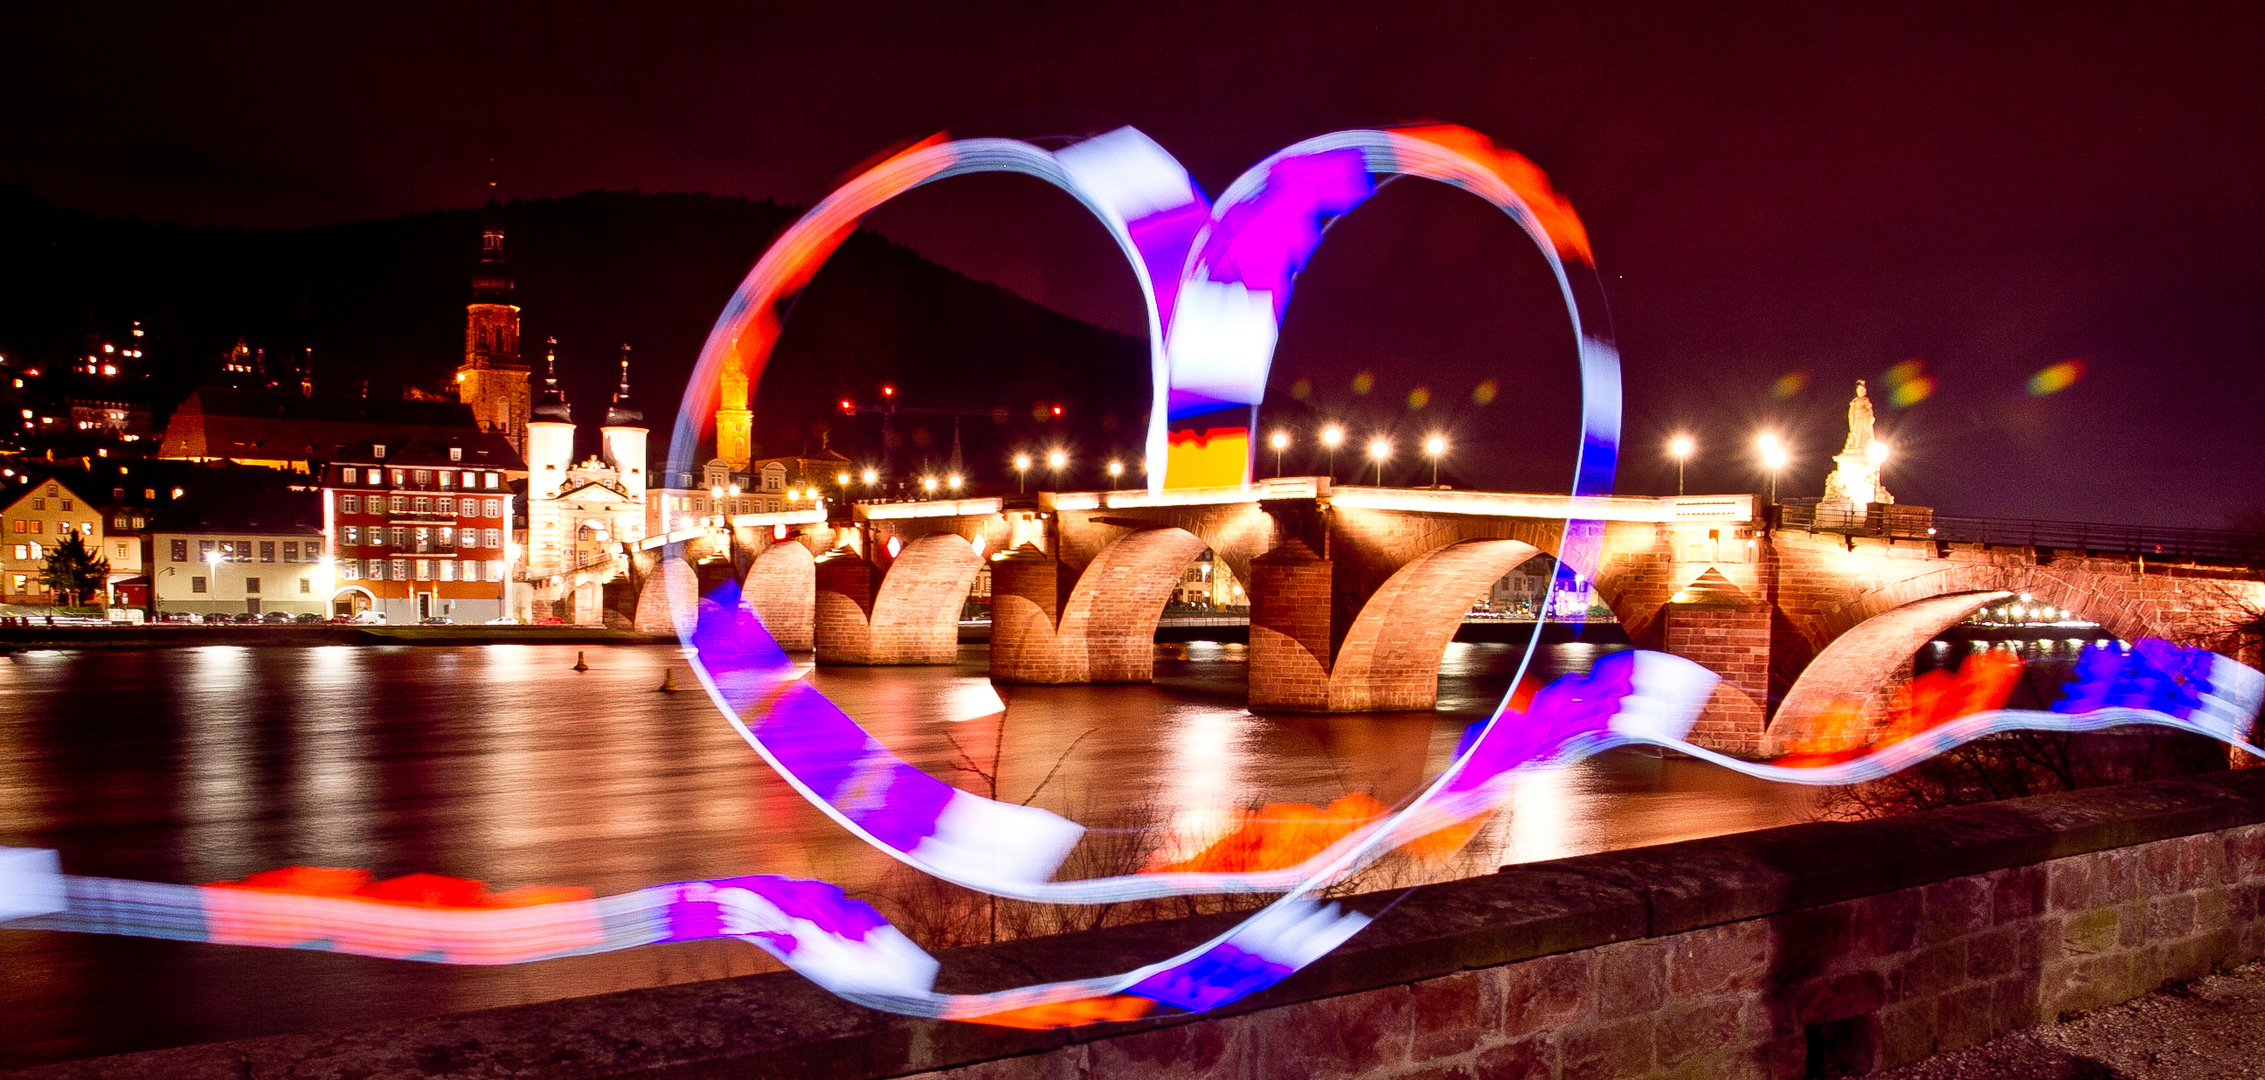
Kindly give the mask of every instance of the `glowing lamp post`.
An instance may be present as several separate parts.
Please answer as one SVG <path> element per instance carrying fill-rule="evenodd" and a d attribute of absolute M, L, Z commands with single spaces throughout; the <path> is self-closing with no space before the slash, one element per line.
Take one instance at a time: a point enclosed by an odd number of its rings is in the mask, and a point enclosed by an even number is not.
<path fill-rule="evenodd" d="M 1270 438 L 1270 443 L 1276 454 L 1277 463 L 1276 475 L 1278 479 L 1283 475 L 1283 454 L 1290 440 L 1289 436 L 1286 432 L 1277 430 Z"/>
<path fill-rule="evenodd" d="M 1438 476 L 1439 462 L 1447 447 L 1446 440 L 1442 436 L 1434 435 L 1427 439 L 1425 446 L 1426 455 L 1430 457 L 1432 469 L 1431 486 L 1436 489 L 1439 485 Z"/>
<path fill-rule="evenodd" d="M 846 470 L 838 473 L 835 478 L 843 500 L 846 504 L 848 500 L 847 489 L 852 479 L 851 475 Z"/>
<path fill-rule="evenodd" d="M 1052 475 L 1051 481 L 1056 491 L 1060 490 L 1061 484 L 1061 470 L 1065 467 L 1067 459 L 1065 453 L 1060 450 L 1055 450 L 1049 453 L 1047 461 Z"/>
<path fill-rule="evenodd" d="M 1670 454 L 1676 459 L 1678 470 L 1678 496 L 1685 494 L 1685 466 L 1688 458 L 1695 449 L 1695 442 L 1688 436 L 1677 436 L 1670 443 Z"/>
<path fill-rule="evenodd" d="M 1321 434 L 1321 440 L 1327 449 L 1330 478 L 1334 481 L 1334 457 L 1337 450 L 1344 440 L 1344 431 L 1340 426 L 1332 424 L 1325 427 Z"/>
<path fill-rule="evenodd" d="M 961 490 L 963 486 L 963 477 L 956 473 L 948 476 L 946 480 L 947 487 L 953 492 L 957 492 Z"/>
<path fill-rule="evenodd" d="M 1375 464 L 1376 472 L 1376 486 L 1382 487 L 1381 472 L 1384 463 L 1391 453 L 1390 443 L 1382 437 L 1372 439 L 1368 447 L 1368 452 Z"/>
<path fill-rule="evenodd" d="M 1107 471 L 1111 479 L 1112 490 L 1117 490 L 1125 467 L 1121 461 L 1112 460 L 1107 465 Z"/>
<path fill-rule="evenodd" d="M 1018 493 L 1027 493 L 1026 485 L 1027 471 L 1033 462 L 1028 454 L 1017 454 L 1012 461 L 1018 477 Z"/>
<path fill-rule="evenodd" d="M 932 495 L 938 490 L 939 484 L 938 480 L 933 476 L 928 476 L 923 478 L 923 488 L 928 494 Z"/>
<path fill-rule="evenodd" d="M 1770 475 L 1769 500 L 1772 505 L 1777 504 L 1777 483 L 1779 473 L 1788 461 L 1788 455 L 1774 434 L 1763 434 L 1758 441 L 1764 464 Z"/>

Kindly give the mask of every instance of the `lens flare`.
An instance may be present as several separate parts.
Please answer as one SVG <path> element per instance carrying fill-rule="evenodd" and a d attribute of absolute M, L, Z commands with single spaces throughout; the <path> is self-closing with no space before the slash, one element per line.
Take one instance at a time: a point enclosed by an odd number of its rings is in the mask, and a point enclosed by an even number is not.
<path fill-rule="evenodd" d="M 1805 387 L 1809 379 L 1807 371 L 1793 371 L 1782 375 L 1772 382 L 1770 392 L 1773 397 L 1780 399 L 1789 399 L 1800 393 Z"/>
<path fill-rule="evenodd" d="M 2086 364 L 2082 359 L 2072 358 L 2048 366 L 2035 373 L 2028 381 L 2028 393 L 2033 397 L 2044 397 L 2066 389 L 2080 380 L 2086 372 Z"/>
<path fill-rule="evenodd" d="M 1893 407 L 1906 408 L 1925 400 L 1936 389 L 1936 379 L 1925 370 L 1925 361 L 1913 357 L 1892 366 L 1884 374 L 1882 380 L 1888 388 L 1887 401 Z"/>
<path fill-rule="evenodd" d="M 1472 398 L 1477 405 L 1487 405 L 1492 403 L 1498 395 L 1498 385 L 1495 379 L 1487 379 L 1482 381 L 1473 389 Z"/>
<path fill-rule="evenodd" d="M 1408 408 L 1412 411 L 1420 411 L 1430 403 L 1431 397 L 1431 392 L 1428 387 L 1418 386 L 1410 391 L 1407 397 Z"/>
<path fill-rule="evenodd" d="M 1361 371 L 1354 375 L 1351 382 L 1351 389 L 1354 394 L 1364 396 L 1372 392 L 1375 385 L 1375 377 L 1371 372 Z"/>

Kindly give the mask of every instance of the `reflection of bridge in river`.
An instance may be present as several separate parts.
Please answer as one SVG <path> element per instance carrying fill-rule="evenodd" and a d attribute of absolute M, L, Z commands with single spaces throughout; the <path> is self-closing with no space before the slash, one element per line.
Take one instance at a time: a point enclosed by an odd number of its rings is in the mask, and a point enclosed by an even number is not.
<path fill-rule="evenodd" d="M 1292 477 L 1232 488 L 1068 493 L 845 506 L 733 518 L 726 528 L 685 530 L 644 540 L 613 584 L 569 590 L 574 621 L 596 622 L 609 610 L 644 630 L 667 631 L 698 591 L 731 578 L 786 648 L 814 650 L 819 664 L 942 664 L 955 658 L 962 606 L 979 569 L 990 569 L 993 617 L 990 673 L 1008 683 L 1148 682 L 1160 616 L 1184 569 L 1208 548 L 1248 589 L 1251 705 L 1299 712 L 1430 708 L 1440 657 L 1473 605 L 1503 574 L 1538 553 L 1560 554 L 1567 517 L 1601 523 L 1594 591 L 1632 642 L 1699 660 L 1725 680 L 1695 735 L 1732 751 L 1771 751 L 1828 707 L 1853 704 L 1876 713 L 1920 646 L 1987 604 L 2021 593 L 2099 624 L 2109 637 L 2195 640 L 2256 664 L 2261 559 L 2009 544 L 1929 534 L 1930 511 L 1901 505 L 1879 509 L 1876 522 L 1774 521 L 1753 495 L 1609 498 L 1336 486 L 1324 478 Z"/>

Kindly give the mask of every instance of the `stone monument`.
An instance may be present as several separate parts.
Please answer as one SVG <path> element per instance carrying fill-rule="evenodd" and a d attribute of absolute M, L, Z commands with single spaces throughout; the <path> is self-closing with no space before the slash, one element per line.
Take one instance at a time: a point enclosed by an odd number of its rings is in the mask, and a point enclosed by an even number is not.
<path fill-rule="evenodd" d="M 1863 380 L 1857 380 L 1854 397 L 1848 407 L 1849 433 L 1843 450 L 1835 456 L 1836 468 L 1828 478 L 1820 505 L 1862 511 L 1872 504 L 1893 504 L 1894 498 L 1881 484 L 1881 473 L 1888 447 L 1875 439 L 1873 410 Z"/>

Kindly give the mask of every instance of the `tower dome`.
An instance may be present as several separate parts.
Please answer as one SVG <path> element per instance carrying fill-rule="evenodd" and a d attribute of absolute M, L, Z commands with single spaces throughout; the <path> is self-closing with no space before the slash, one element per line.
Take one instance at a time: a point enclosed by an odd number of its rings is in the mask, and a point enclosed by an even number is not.
<path fill-rule="evenodd" d="M 546 372 L 543 389 L 537 396 L 531 411 L 534 420 L 561 423 L 572 423 L 569 405 L 558 385 L 555 369 L 555 354 L 556 338 L 547 338 L 546 357 Z"/>
<path fill-rule="evenodd" d="M 605 419 L 605 426 L 640 426 L 643 421 L 642 412 L 634 403 L 629 385 L 628 356 L 631 347 L 625 343 L 622 347 L 620 363 L 621 372 L 619 385 L 610 402 Z"/>

